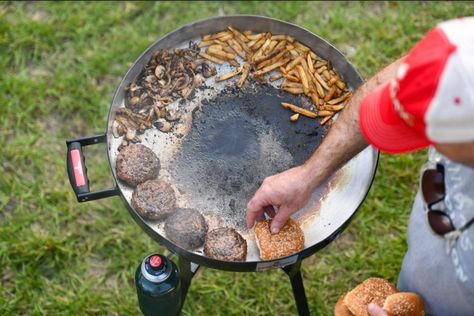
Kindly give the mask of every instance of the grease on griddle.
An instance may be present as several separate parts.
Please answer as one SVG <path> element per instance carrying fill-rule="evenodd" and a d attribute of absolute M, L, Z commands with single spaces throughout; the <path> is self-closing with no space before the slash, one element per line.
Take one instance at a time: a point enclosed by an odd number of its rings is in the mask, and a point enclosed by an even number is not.
<path fill-rule="evenodd" d="M 192 111 L 192 125 L 188 134 L 182 138 L 180 149 L 174 157 L 169 170 L 174 185 L 185 197 L 188 206 L 200 209 L 206 215 L 210 214 L 219 216 L 223 225 L 235 228 L 242 231 L 246 230 L 245 220 L 246 204 L 260 185 L 264 178 L 302 163 L 311 155 L 327 128 L 321 126 L 315 121 L 301 116 L 297 125 L 288 120 L 286 110 L 277 105 L 283 100 L 300 100 L 301 96 L 295 96 L 266 85 L 261 85 L 253 81 L 242 90 L 232 86 L 226 87 L 214 97 L 206 99 Z"/>

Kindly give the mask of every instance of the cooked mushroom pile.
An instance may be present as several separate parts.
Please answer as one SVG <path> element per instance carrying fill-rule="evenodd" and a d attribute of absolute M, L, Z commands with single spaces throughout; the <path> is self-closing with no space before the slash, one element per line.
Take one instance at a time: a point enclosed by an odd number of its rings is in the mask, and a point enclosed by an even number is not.
<path fill-rule="evenodd" d="M 131 142 L 139 142 L 137 135 L 154 126 L 163 132 L 168 132 L 173 128 L 172 124 L 180 118 L 179 110 L 168 109 L 167 106 L 180 98 L 188 99 L 196 88 L 204 83 L 205 79 L 218 73 L 214 65 L 198 56 L 200 50 L 196 44 L 190 42 L 189 48 L 181 49 L 174 49 L 173 53 L 165 49 L 156 51 L 142 72 L 135 81 L 131 83 L 126 92 L 125 107 L 117 109 L 115 120 L 113 124 L 113 133 L 116 138 L 124 135 L 123 146 Z"/>

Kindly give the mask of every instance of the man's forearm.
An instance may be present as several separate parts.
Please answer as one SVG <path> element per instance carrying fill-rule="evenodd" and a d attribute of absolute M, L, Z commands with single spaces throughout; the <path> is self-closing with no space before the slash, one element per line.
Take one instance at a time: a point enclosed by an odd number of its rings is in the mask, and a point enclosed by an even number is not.
<path fill-rule="evenodd" d="M 320 145 L 310 158 L 304 163 L 303 167 L 308 171 L 306 180 L 309 185 L 315 187 L 361 151 L 368 146 L 368 144 L 361 132 L 359 125 L 359 111 L 360 105 L 365 96 L 378 86 L 394 78 L 402 59 L 399 59 L 386 67 L 360 87 L 349 101 L 346 107 L 341 113 L 337 120 L 331 128 L 328 134 Z"/>

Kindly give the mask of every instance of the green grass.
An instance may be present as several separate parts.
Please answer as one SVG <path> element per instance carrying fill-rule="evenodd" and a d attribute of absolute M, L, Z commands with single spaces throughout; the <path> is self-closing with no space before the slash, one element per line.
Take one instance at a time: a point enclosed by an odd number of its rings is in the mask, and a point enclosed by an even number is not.
<path fill-rule="evenodd" d="M 135 315 L 139 313 L 133 281 L 134 270 L 144 255 L 164 249 L 147 237 L 133 221 L 118 197 L 82 204 L 76 202 L 66 176 L 64 140 L 103 132 L 110 103 L 115 89 L 132 62 L 157 38 L 186 23 L 215 15 L 244 13 L 265 15 L 297 23 L 328 40 L 345 53 L 365 78 L 407 51 L 434 23 L 458 16 L 474 14 L 474 5 L 462 2 L 416 3 L 386 2 L 380 3 L 268 2 L 251 2 L 69 3 L 0 3 L 0 10 L 0 262 L 0 315 Z M 382 155 L 376 179 L 367 200 L 350 226 L 335 242 L 305 261 L 303 270 L 308 299 L 313 315 L 330 315 L 338 296 L 368 276 L 381 276 L 395 281 L 406 247 L 406 224 L 417 185 L 418 171 L 426 152 L 400 156 Z M 289 282 L 282 271 L 242 274 L 207 269 L 193 282 L 183 311 L 183 315 L 295 315 L 296 311 Z M 103 148 L 91 148 L 86 153 L 93 190 L 113 185 Z"/>

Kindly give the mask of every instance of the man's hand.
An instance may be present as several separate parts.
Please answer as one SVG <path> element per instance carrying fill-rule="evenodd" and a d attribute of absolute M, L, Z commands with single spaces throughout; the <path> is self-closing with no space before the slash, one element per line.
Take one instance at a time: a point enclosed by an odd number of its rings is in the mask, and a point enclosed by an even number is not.
<path fill-rule="evenodd" d="M 387 314 L 381 307 L 374 303 L 370 303 L 368 306 L 368 311 L 371 316 L 388 316 Z"/>
<path fill-rule="evenodd" d="M 249 228 L 253 227 L 255 220 L 259 221 L 264 219 L 264 212 L 273 218 L 271 228 L 272 233 L 277 233 L 286 222 L 290 216 L 292 214 L 304 206 L 308 201 L 314 188 L 308 180 L 308 172 L 304 165 L 287 170 L 287 171 L 268 177 L 264 180 L 261 186 L 247 205 L 247 225 Z M 274 206 L 277 210 L 276 213 L 273 209 Z"/>

